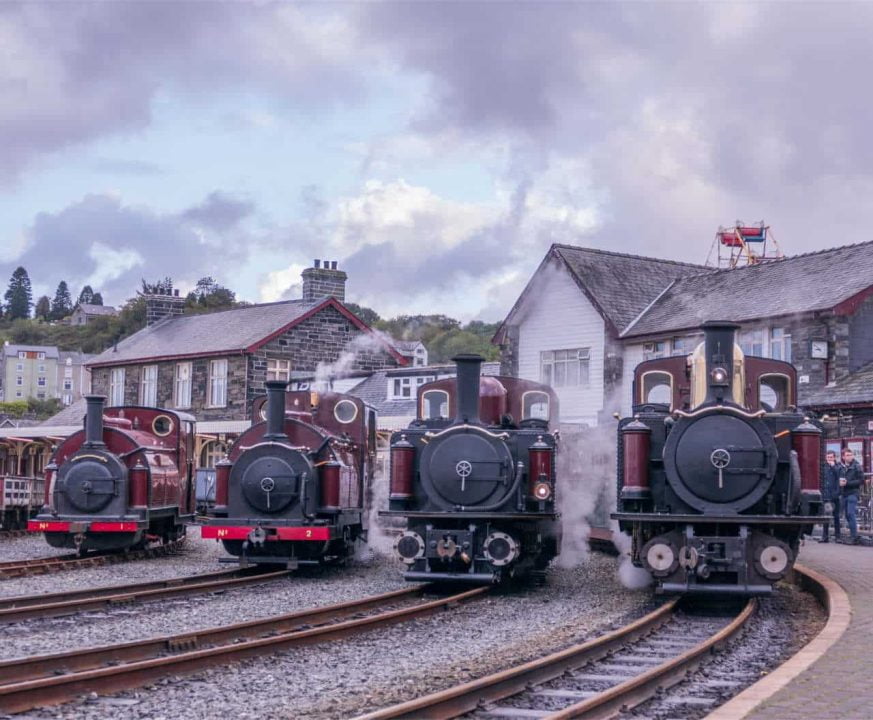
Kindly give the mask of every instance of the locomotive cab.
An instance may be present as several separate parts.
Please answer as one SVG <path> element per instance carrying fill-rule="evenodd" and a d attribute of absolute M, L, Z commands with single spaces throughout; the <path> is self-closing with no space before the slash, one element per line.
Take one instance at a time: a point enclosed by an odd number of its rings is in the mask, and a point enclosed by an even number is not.
<path fill-rule="evenodd" d="M 705 340 L 689 357 L 647 361 L 636 368 L 633 417 L 620 421 L 618 511 L 613 515 L 622 530 L 633 536 L 633 562 L 651 572 L 661 592 L 768 594 L 773 582 L 785 576 L 792 566 L 802 533 L 811 531 L 822 506 L 819 488 L 821 430 L 793 407 L 797 373 L 789 363 L 745 356 L 734 341 L 737 325 L 717 322 L 703 325 Z"/>

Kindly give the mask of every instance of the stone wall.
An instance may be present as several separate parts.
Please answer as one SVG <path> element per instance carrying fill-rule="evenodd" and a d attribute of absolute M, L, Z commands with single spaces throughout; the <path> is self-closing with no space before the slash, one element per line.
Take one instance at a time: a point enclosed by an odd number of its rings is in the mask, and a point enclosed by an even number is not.
<path fill-rule="evenodd" d="M 185 298 L 179 297 L 177 289 L 174 294 L 144 294 L 146 306 L 146 325 L 150 326 L 169 316 L 178 316 L 184 314 Z"/>
<path fill-rule="evenodd" d="M 303 283 L 302 294 L 302 299 L 307 302 L 322 300 L 332 296 L 343 302 L 345 298 L 345 287 L 347 275 L 344 271 L 323 267 L 313 267 L 304 269 L 301 275 Z"/>
<path fill-rule="evenodd" d="M 217 358 L 201 358 L 192 360 L 192 380 L 191 407 L 179 409 L 194 414 L 198 420 L 234 419 L 235 420 L 248 419 L 248 408 L 246 401 L 247 358 L 243 355 L 234 355 L 226 358 L 228 362 L 227 379 L 227 404 L 223 407 L 209 407 L 209 361 Z M 143 367 L 147 365 L 158 365 L 157 394 L 157 406 L 174 409 L 174 389 L 176 361 L 155 362 L 125 366 L 125 404 L 134 405 L 140 404 L 140 385 Z M 110 368 L 101 368 L 92 369 L 92 389 L 94 393 L 109 396 Z"/>

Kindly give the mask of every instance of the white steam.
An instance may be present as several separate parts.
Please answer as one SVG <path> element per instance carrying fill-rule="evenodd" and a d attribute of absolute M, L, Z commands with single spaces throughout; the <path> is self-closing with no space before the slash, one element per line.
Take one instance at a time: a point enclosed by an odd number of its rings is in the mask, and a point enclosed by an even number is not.
<path fill-rule="evenodd" d="M 613 542 L 619 553 L 619 566 L 616 574 L 623 586 L 632 590 L 642 589 L 649 586 L 652 582 L 652 577 L 645 569 L 635 566 L 631 560 L 632 540 L 631 536 L 619 532 L 617 526 L 613 526 Z"/>
<path fill-rule="evenodd" d="M 362 332 L 346 344 L 336 361 L 332 362 L 319 362 L 316 367 L 313 389 L 320 392 L 331 390 L 334 381 L 347 377 L 355 370 L 365 365 L 372 367 L 378 367 L 384 365 L 384 359 L 379 357 L 384 355 L 392 344 L 391 338 L 377 331 Z"/>

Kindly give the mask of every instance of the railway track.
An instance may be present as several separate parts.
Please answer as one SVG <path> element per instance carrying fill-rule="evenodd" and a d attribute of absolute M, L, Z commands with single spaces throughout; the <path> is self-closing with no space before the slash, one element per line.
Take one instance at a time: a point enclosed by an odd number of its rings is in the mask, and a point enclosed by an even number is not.
<path fill-rule="evenodd" d="M 0 562 L 0 580 L 4 580 L 31 575 L 44 574 L 67 570 L 155 557 L 172 554 L 179 550 L 184 544 L 184 538 L 172 542 L 137 550 L 120 553 L 91 554 L 83 556 L 73 553 L 63 555 L 17 561 Z"/>
<path fill-rule="evenodd" d="M 679 600 L 673 600 L 633 623 L 590 641 L 489 676 L 362 716 L 356 720 L 383 720 L 398 718 L 513 718 L 563 720 L 567 718 L 610 718 L 623 709 L 639 705 L 663 689 L 679 682 L 692 670 L 704 663 L 709 655 L 740 632 L 756 609 L 757 602 L 753 598 L 732 618 L 690 615 L 679 610 Z"/>
<path fill-rule="evenodd" d="M 166 598 L 218 592 L 261 583 L 289 575 L 291 571 L 285 570 L 271 572 L 229 570 L 127 585 L 108 586 L 75 591 L 16 597 L 0 599 L 0 624 L 55 617 L 108 607 Z"/>
<path fill-rule="evenodd" d="M 427 586 L 414 586 L 354 601 L 226 626 L 120 644 L 76 650 L 55 654 L 19 658 L 0 662 L 0 712 L 9 713 L 63 703 L 89 692 L 104 694 L 140 686 L 169 675 L 177 675 L 298 646 L 315 644 L 352 636 L 437 612 L 485 595 L 490 589 L 478 588 L 436 599 L 426 599 Z"/>

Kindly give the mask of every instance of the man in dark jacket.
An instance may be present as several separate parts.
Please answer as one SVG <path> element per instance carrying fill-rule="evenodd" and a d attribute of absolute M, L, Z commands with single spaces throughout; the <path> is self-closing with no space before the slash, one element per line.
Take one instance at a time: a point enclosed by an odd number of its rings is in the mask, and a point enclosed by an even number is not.
<path fill-rule="evenodd" d="M 840 518 L 841 510 L 840 497 L 841 493 L 840 482 L 840 466 L 834 451 L 827 451 L 826 456 L 826 464 L 823 476 L 822 490 L 823 502 L 830 504 L 832 508 L 831 513 L 833 520 L 835 542 L 840 540 Z M 822 542 L 829 543 L 829 528 L 830 524 L 827 520 L 823 525 L 823 535 Z"/>
<path fill-rule="evenodd" d="M 853 451 L 846 447 L 842 452 L 842 462 L 839 473 L 840 477 L 839 482 L 842 489 L 842 499 L 845 509 L 845 513 L 850 532 L 850 542 L 855 545 L 860 543 L 857 527 L 857 508 L 859 497 L 864 481 L 863 471 L 858 461 L 854 459 Z"/>

